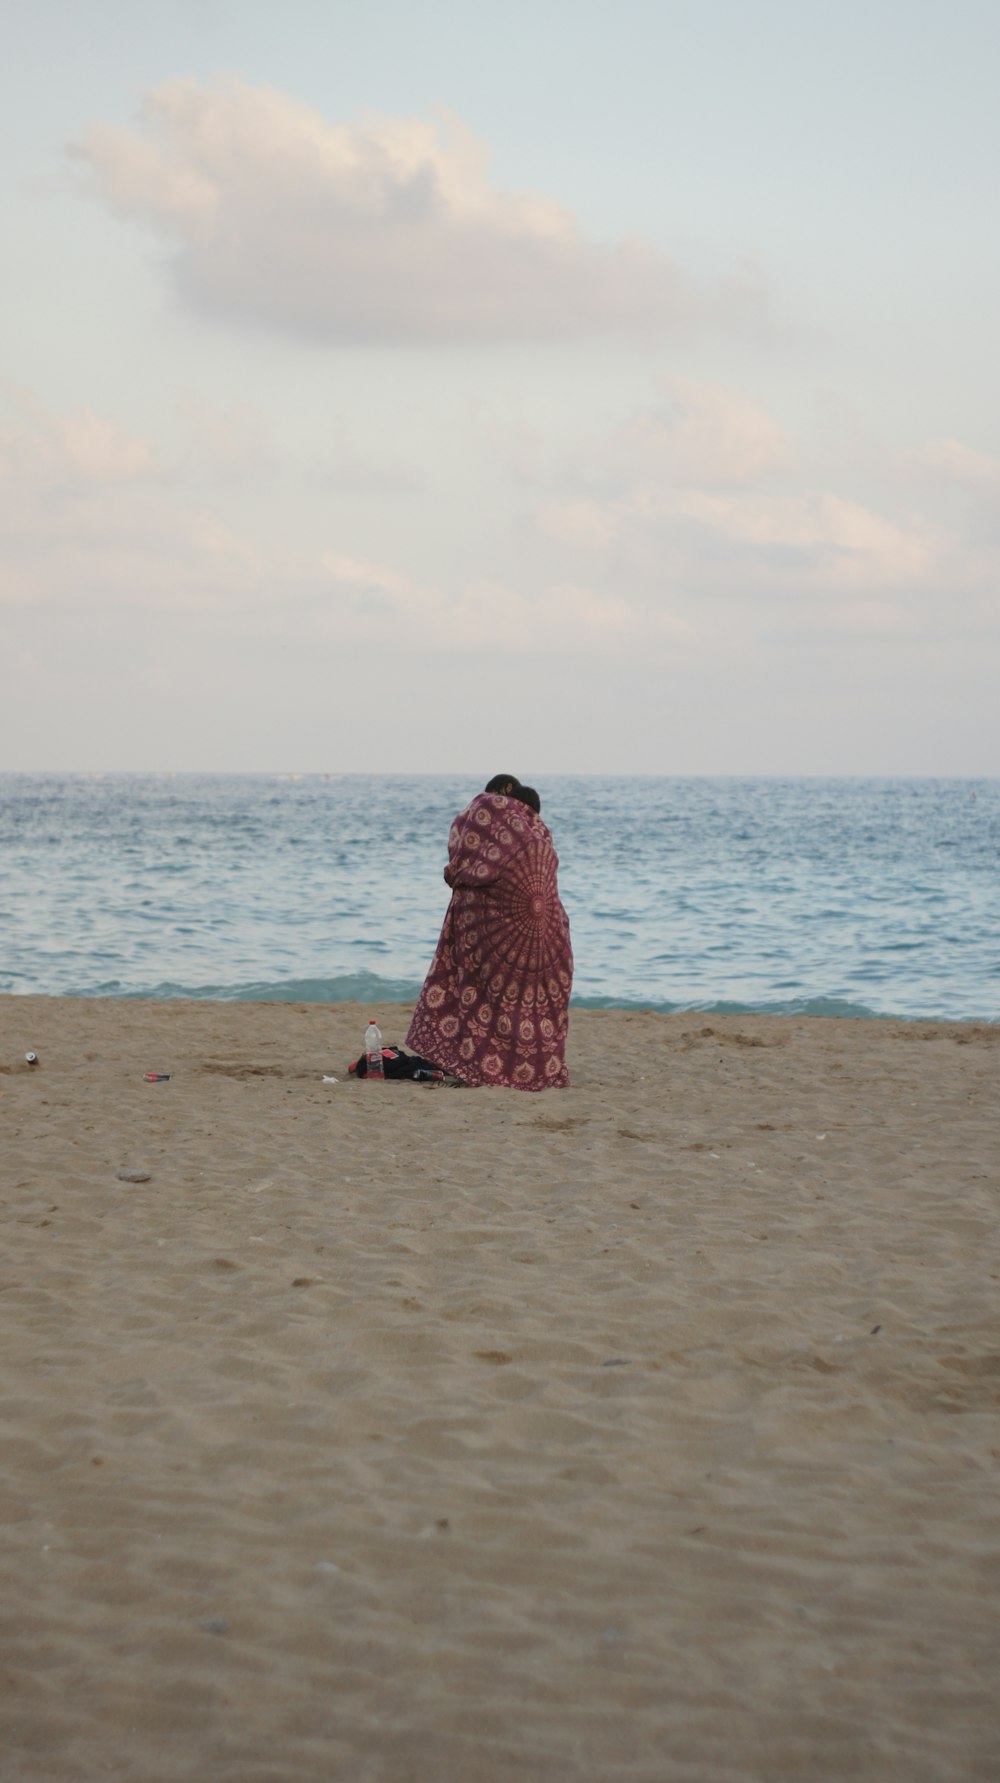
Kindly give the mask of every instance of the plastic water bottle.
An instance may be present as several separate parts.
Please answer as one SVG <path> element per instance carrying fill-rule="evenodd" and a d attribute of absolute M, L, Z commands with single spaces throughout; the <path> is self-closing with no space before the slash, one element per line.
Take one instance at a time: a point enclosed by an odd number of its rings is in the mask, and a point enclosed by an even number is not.
<path fill-rule="evenodd" d="M 380 1083 L 385 1081 L 382 1051 L 382 1036 L 374 1018 L 370 1016 L 364 1039 L 364 1049 L 367 1062 L 366 1081 Z"/>

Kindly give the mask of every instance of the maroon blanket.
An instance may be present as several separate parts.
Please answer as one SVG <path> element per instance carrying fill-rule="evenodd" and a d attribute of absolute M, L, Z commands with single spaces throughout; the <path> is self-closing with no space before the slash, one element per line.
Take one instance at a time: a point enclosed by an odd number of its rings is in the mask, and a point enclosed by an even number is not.
<path fill-rule="evenodd" d="M 504 1085 L 530 1091 L 567 1086 L 569 1079 L 564 1057 L 573 966 L 568 919 L 557 892 L 557 857 L 548 828 L 535 813 L 515 799 L 486 793 L 478 795 L 452 825 L 445 878 L 453 891 L 440 939 L 407 1035 L 408 1044 L 468 1085 Z"/>

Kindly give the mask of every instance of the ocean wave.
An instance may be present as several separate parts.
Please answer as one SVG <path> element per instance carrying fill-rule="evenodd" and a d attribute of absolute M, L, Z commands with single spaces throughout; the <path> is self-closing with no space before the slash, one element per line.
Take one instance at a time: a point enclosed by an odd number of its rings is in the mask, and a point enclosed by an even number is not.
<path fill-rule="evenodd" d="M 658 1013 L 677 1013 L 715 1015 L 762 1015 L 839 1017 L 863 1019 L 934 1019 L 918 1016 L 909 1018 L 836 997 L 801 997 L 755 1002 L 732 1000 L 685 1002 L 644 999 L 628 999 L 603 996 L 581 996 L 572 998 L 573 1007 L 584 1009 L 619 1009 Z"/>
<path fill-rule="evenodd" d="M 226 984 L 185 984 L 169 981 L 138 988 L 125 988 L 115 979 L 65 993 L 85 997 L 114 997 L 126 1000 L 177 1000 L 292 1002 L 327 1004 L 354 1002 L 364 1004 L 413 1003 L 422 988 L 417 980 L 379 977 L 376 973 L 364 972 L 328 978 L 299 978 Z M 581 993 L 572 997 L 571 1007 L 578 1010 L 605 1010 L 714 1016 L 793 1016 L 906 1021 L 955 1019 L 994 1022 L 999 1018 L 983 1014 L 958 1016 L 939 1009 L 901 1012 L 833 996 L 764 998 L 757 1002 L 728 999 L 680 1002 L 663 999 Z"/>
<path fill-rule="evenodd" d="M 158 1000 L 188 999 L 192 1000 L 327 1003 L 354 1002 L 413 1002 L 420 993 L 420 982 L 403 979 L 383 978 L 375 974 L 363 972 L 325 979 L 297 978 L 273 981 L 251 981 L 232 984 L 183 984 L 168 980 L 146 987 L 123 987 L 116 981 L 109 981 L 69 993 L 84 996 Z"/>

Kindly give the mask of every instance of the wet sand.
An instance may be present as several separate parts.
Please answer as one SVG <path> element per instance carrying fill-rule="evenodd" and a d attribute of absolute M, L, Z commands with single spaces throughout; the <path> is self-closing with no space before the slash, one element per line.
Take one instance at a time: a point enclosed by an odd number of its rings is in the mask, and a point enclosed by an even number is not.
<path fill-rule="evenodd" d="M 0 1774 L 6 1783 L 169 1783 L 571 1783 L 994 1782 L 1000 1771 L 1000 1242 L 1000 1027 L 586 1011 L 571 1021 L 571 1089 L 543 1094 L 321 1082 L 358 1051 L 367 1008 L 339 1006 L 0 998 L 0 1359 L 2 1570 L 0 1605 Z M 409 1010 L 378 1010 L 386 1040 L 404 1037 Z"/>

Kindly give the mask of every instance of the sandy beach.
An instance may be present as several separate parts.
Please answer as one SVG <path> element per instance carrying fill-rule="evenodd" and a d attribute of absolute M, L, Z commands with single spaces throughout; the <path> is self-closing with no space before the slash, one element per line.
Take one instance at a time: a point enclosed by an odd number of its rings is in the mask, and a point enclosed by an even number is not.
<path fill-rule="evenodd" d="M 16 998 L 0 999 L 0 1198 L 2 1202 L 0 1775 L 6 1783 L 327 1783 L 603 1783 L 994 1782 L 1000 1771 L 999 1027 L 576 1011 L 570 1027 L 571 1089 L 541 1095 L 343 1082 L 368 1010 L 355 1006 Z M 403 1040 L 409 1009 L 378 1010 L 386 1040 Z"/>

